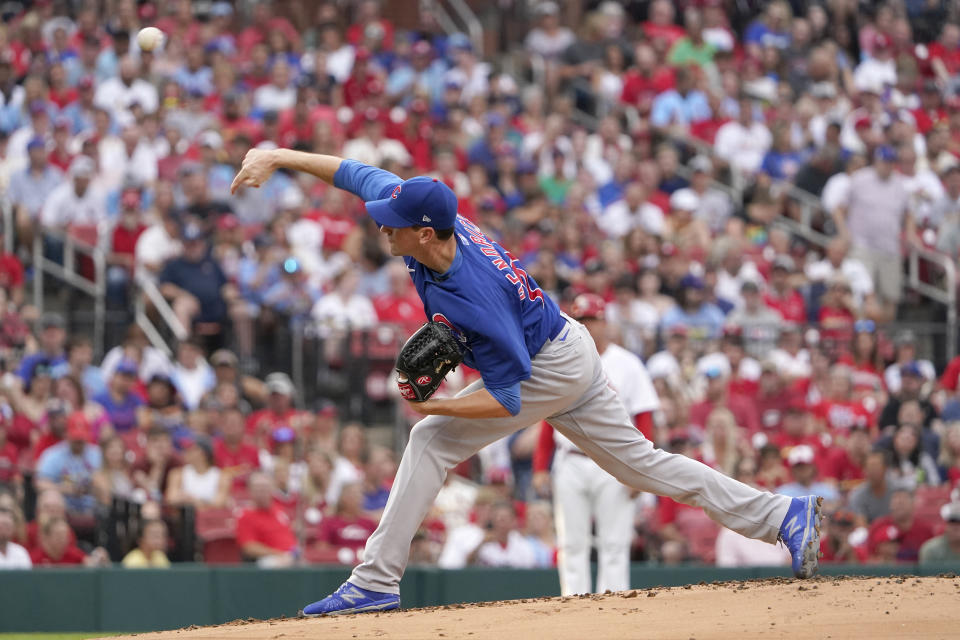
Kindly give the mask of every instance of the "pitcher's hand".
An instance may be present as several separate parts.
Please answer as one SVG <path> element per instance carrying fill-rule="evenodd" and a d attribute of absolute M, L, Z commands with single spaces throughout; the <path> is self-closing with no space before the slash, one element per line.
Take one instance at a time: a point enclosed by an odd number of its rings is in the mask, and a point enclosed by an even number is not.
<path fill-rule="evenodd" d="M 240 170 L 235 177 L 231 185 L 231 193 L 236 193 L 239 187 L 244 186 L 258 188 L 270 177 L 276 168 L 274 162 L 274 155 L 271 150 L 251 149 L 245 154 Z"/>

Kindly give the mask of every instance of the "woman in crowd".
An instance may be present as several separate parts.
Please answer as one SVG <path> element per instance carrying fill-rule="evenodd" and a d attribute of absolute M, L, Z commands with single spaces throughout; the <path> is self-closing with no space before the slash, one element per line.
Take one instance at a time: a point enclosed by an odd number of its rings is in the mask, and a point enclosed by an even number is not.
<path fill-rule="evenodd" d="M 175 505 L 191 505 L 197 508 L 210 507 L 222 507 L 226 505 L 231 482 L 229 477 L 214 465 L 213 448 L 209 440 L 203 437 L 197 437 L 185 451 L 185 465 L 171 470 L 168 477 L 165 498 L 167 503 Z"/>
<path fill-rule="evenodd" d="M 127 449 L 122 439 L 117 436 L 111 436 L 101 443 L 103 466 L 93 474 L 93 492 L 99 504 L 110 507 L 113 497 L 127 499 L 132 497 L 134 486 L 132 478 L 130 461 L 127 457 Z"/>

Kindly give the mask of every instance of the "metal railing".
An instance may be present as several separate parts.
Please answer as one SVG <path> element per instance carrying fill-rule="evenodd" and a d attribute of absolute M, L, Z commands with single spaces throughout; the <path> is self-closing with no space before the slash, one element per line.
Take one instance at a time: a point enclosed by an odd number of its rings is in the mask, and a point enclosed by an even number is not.
<path fill-rule="evenodd" d="M 33 302 L 38 312 L 42 314 L 44 306 L 44 274 L 49 274 L 93 298 L 94 313 L 93 332 L 93 347 L 96 354 L 103 354 L 106 311 L 106 253 L 101 247 L 93 245 L 73 236 L 69 232 L 38 226 L 33 239 Z M 63 264 L 44 256 L 44 239 L 61 244 L 63 248 Z M 77 253 L 90 259 L 93 266 L 93 279 L 89 278 L 77 269 Z"/>
<path fill-rule="evenodd" d="M 144 332 L 147 338 L 154 347 L 164 352 L 168 357 L 174 354 L 163 335 L 162 330 L 154 324 L 147 311 L 147 305 L 148 301 L 176 340 L 182 341 L 188 338 L 189 333 L 159 290 L 153 278 L 141 269 L 137 269 L 134 276 L 134 281 L 139 290 L 134 297 L 134 312 L 135 322 Z"/>
<path fill-rule="evenodd" d="M 449 34 L 467 32 L 477 56 L 482 57 L 484 48 L 482 24 L 464 0 L 420 0 L 420 12 L 431 14 L 437 21 L 441 28 Z M 463 25 L 461 27 L 451 15 L 451 11 Z M 444 5 L 449 5 L 449 10 Z"/>

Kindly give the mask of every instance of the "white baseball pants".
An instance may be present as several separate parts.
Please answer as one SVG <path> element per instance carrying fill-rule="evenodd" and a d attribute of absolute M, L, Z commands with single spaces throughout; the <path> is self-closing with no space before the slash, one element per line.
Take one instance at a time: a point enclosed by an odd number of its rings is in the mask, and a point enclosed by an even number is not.
<path fill-rule="evenodd" d="M 635 510 L 628 488 L 586 456 L 558 449 L 553 466 L 553 489 L 558 549 L 558 569 L 562 596 L 591 593 L 590 553 L 593 541 L 591 537 L 591 523 L 595 522 L 598 567 L 596 592 L 621 591 L 629 588 L 629 561 Z"/>
<path fill-rule="evenodd" d="M 555 340 L 548 341 L 533 359 L 531 377 L 521 383 L 522 410 L 515 417 L 488 419 L 465 419 L 430 415 L 414 425 L 379 526 L 367 542 L 363 563 L 355 567 L 350 581 L 360 587 L 378 592 L 399 593 L 399 583 L 407 563 L 410 543 L 443 483 L 448 470 L 493 441 L 545 419 L 624 485 L 703 508 L 713 520 L 745 536 L 774 543 L 790 503 L 789 497 L 756 490 L 685 456 L 667 453 L 656 448 L 636 429 L 614 391 L 608 386 L 599 355 L 586 327 L 568 318 L 569 331 L 563 329 Z M 480 380 L 461 391 L 462 396 L 483 386 Z"/>

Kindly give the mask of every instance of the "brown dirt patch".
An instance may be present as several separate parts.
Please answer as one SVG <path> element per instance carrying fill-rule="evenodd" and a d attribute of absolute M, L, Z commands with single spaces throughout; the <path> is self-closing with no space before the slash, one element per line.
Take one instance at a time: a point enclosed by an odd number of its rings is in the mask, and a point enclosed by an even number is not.
<path fill-rule="evenodd" d="M 705 584 L 578 597 L 515 600 L 316 619 L 244 620 L 216 626 L 136 635 L 137 640 L 257 640 L 346 639 L 421 640 L 427 638 L 453 638 L 475 640 L 511 638 L 584 639 L 688 638 L 703 639 L 771 637 L 806 638 L 955 638 L 960 620 L 960 578 L 953 576 L 917 578 L 819 577 L 805 582 L 780 579 Z"/>

